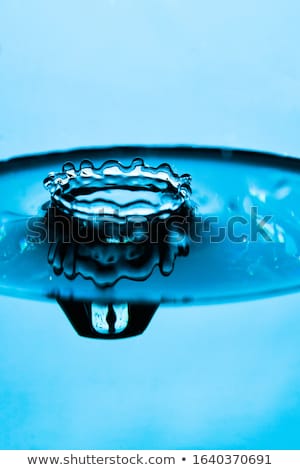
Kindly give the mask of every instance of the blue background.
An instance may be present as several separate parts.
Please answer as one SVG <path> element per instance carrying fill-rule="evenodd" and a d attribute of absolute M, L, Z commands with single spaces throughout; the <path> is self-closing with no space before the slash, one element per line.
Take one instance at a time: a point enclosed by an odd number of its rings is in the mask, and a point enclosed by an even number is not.
<path fill-rule="evenodd" d="M 212 1 L 192 0 L 95 0 L 79 1 L 1 0 L 0 11 L 0 155 L 4 159 L 12 155 L 81 146 L 115 144 L 189 143 L 262 149 L 300 155 L 299 122 L 300 115 L 299 2 L 291 0 Z M 237 304 L 200 307 L 159 309 L 146 333 L 141 337 L 115 342 L 94 341 L 78 338 L 56 304 L 1 298 L 0 327 L 0 449 L 163 448 L 236 448 L 300 449 L 300 338 L 299 295 Z"/>

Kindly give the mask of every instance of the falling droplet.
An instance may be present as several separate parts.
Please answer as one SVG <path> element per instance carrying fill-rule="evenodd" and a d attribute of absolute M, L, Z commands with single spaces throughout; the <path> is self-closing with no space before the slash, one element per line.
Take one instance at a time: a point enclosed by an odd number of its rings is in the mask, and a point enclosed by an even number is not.
<path fill-rule="evenodd" d="M 91 311 L 91 319 L 92 325 L 96 332 L 102 334 L 118 334 L 124 331 L 128 324 L 128 304 L 110 304 L 104 305 L 96 304 L 92 304 Z"/>

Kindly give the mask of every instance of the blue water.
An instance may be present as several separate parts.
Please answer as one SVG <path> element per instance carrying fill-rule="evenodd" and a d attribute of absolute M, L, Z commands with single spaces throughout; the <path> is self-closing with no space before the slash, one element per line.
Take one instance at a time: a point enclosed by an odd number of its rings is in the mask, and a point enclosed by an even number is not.
<path fill-rule="evenodd" d="M 299 126 L 300 111 L 298 46 L 300 37 L 298 22 L 300 6 L 296 1 L 218 1 L 207 5 L 201 2 L 117 0 L 90 1 L 85 8 L 80 1 L 50 2 L 2 0 L 0 18 L 0 102 L 0 154 L 3 159 L 12 155 L 80 146 L 131 143 L 191 143 L 248 147 L 300 155 Z M 222 306 L 159 309 L 144 336 L 117 342 L 96 341 L 78 338 L 57 305 L 1 297 L 0 317 L 0 449 L 41 448 L 253 448 L 299 448 L 300 402 L 299 294 L 280 298 Z"/>

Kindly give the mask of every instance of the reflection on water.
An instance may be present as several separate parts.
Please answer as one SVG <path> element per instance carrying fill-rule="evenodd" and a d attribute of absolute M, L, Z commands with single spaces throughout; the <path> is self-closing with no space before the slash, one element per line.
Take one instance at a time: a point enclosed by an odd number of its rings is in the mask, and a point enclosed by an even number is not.
<path fill-rule="evenodd" d="M 41 299 L 63 299 L 65 312 L 77 301 L 79 310 L 85 309 L 92 334 L 117 337 L 125 334 L 134 318 L 130 313 L 133 305 L 141 310 L 166 303 L 199 304 L 238 300 L 298 290 L 300 279 L 300 166 L 298 160 L 256 152 L 195 148 L 133 148 L 89 149 L 13 160 L 1 163 L 0 234 L 0 291 L 9 295 Z M 48 202 L 43 182 L 46 176 L 45 185 L 50 195 Z M 16 185 L 15 180 L 22 177 L 23 185 Z"/>

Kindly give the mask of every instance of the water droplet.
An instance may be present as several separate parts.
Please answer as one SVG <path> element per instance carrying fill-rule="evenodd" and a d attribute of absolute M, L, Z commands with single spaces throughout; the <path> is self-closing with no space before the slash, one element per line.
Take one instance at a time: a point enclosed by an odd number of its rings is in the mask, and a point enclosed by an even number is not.
<path fill-rule="evenodd" d="M 92 312 L 91 317 L 92 326 L 97 333 L 108 335 L 109 334 L 118 334 L 124 331 L 128 324 L 128 304 L 114 304 L 102 305 L 93 303 L 91 308 Z"/>
<path fill-rule="evenodd" d="M 64 172 L 73 171 L 75 171 L 75 167 L 73 163 L 71 162 L 67 162 L 63 165 L 62 169 Z"/>
<path fill-rule="evenodd" d="M 91 177 L 93 174 L 94 167 L 93 163 L 89 160 L 83 160 L 80 164 L 80 175 L 85 178 L 86 177 Z"/>

